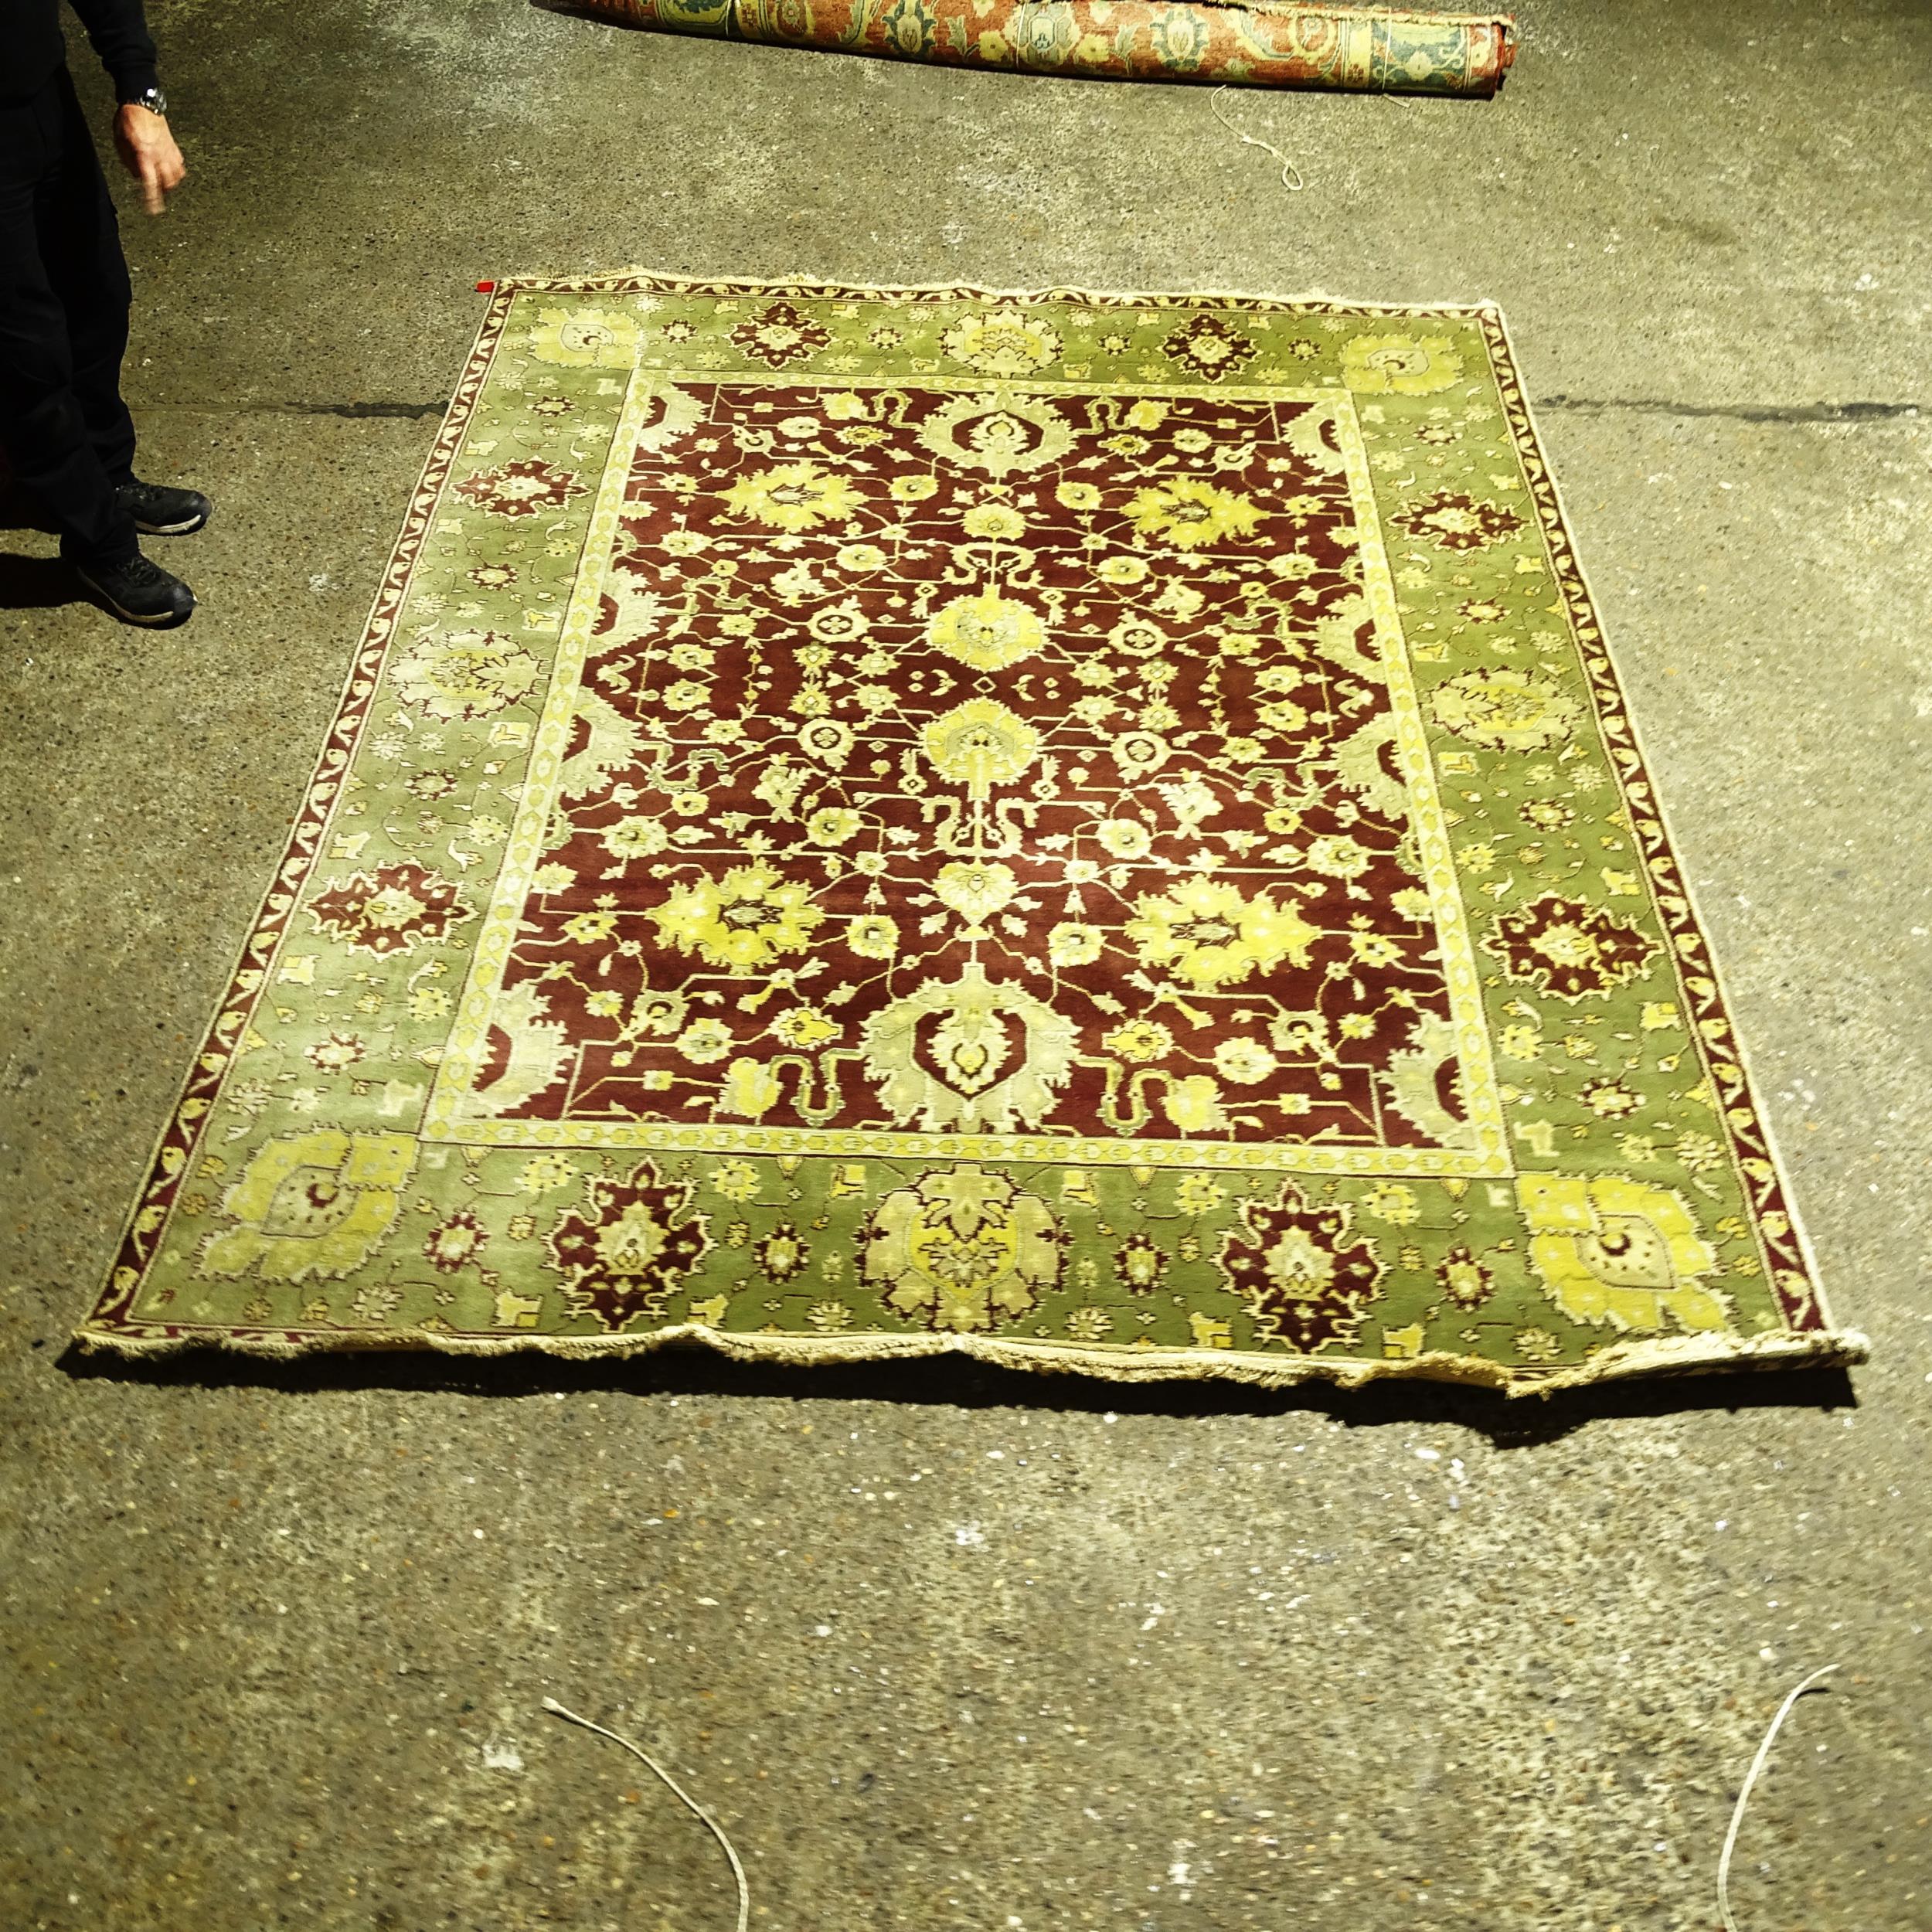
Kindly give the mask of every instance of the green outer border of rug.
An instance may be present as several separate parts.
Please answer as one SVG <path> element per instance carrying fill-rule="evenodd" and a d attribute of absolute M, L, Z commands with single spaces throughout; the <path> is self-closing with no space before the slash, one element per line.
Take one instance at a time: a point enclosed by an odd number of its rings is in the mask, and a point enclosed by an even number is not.
<path fill-rule="evenodd" d="M 638 1335 L 480 1336 L 376 1330 L 313 1335 L 227 1332 L 138 1335 L 96 1323 L 128 1304 L 167 1225 L 168 1213 L 249 1017 L 262 996 L 301 889 L 328 834 L 417 564 L 517 296 L 536 294 L 650 294 L 1091 302 L 1126 306 L 1233 301 L 1296 312 L 1471 319 L 1481 327 L 1506 420 L 1587 673 L 1598 725 L 1614 717 L 1629 743 L 1658 828 L 1646 856 L 1690 908 L 1682 917 L 1661 914 L 1673 937 L 1688 931 L 1705 950 L 1709 998 L 1691 998 L 1675 945 L 1672 961 L 1687 1009 L 1729 1024 L 1721 971 L 1709 956 L 1695 897 L 1675 859 L 1675 839 L 1570 538 L 1566 512 L 1523 391 L 1505 318 L 1495 303 L 1375 304 L 1202 291 L 1158 295 L 1063 288 L 1016 291 L 955 284 L 861 287 L 801 276 L 769 280 L 673 277 L 632 270 L 594 277 L 498 278 L 383 574 L 335 713 L 275 875 L 228 978 L 225 995 L 159 1135 L 95 1307 L 73 1336 L 80 1346 L 141 1357 L 209 1346 L 281 1359 L 308 1354 L 423 1349 L 471 1357 L 537 1352 L 579 1359 L 645 1353 L 675 1342 L 699 1343 L 733 1358 L 805 1366 L 957 1354 L 1015 1368 L 1082 1373 L 1115 1381 L 1223 1380 L 1270 1388 L 1321 1379 L 1347 1388 L 1387 1378 L 1447 1381 L 1526 1396 L 1633 1376 L 1716 1372 L 1750 1367 L 1850 1366 L 1868 1359 L 1867 1338 L 1833 1323 L 1809 1239 L 1791 1203 L 1745 1049 L 1730 1033 L 1750 1108 L 1751 1137 L 1775 1172 L 1777 1199 L 1803 1257 L 1821 1327 L 1743 1339 L 1682 1335 L 1614 1343 L 1581 1364 L 1539 1369 L 1442 1352 L 1383 1360 L 1182 1350 L 1105 1351 L 960 1332 L 841 1337 L 750 1335 L 689 1323 Z M 1627 773 L 1611 759 L 1621 798 L 1630 803 Z"/>

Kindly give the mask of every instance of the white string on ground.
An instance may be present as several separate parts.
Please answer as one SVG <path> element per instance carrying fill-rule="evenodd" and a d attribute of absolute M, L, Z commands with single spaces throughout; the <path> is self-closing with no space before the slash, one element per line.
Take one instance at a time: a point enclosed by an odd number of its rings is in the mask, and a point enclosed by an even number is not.
<path fill-rule="evenodd" d="M 725 1852 L 736 1883 L 739 1902 L 736 1932 L 747 1932 L 750 1908 L 748 1882 L 737 1853 L 722 1828 L 677 1782 L 664 1767 L 632 1741 L 567 1709 L 547 1695 L 543 1700 L 543 1709 L 616 1743 L 645 1764 L 707 1828 Z"/>
<path fill-rule="evenodd" d="M 1243 145 L 1253 146 L 1264 150 L 1280 163 L 1281 185 L 1291 192 L 1301 192 L 1305 185 L 1300 172 L 1281 148 L 1267 141 L 1244 132 L 1230 119 L 1222 108 L 1219 97 L 1230 90 L 1225 83 L 1216 87 L 1210 98 L 1211 108 L 1219 123 Z"/>
<path fill-rule="evenodd" d="M 1718 1899 L 1725 1932 L 1740 1932 L 1731 1908 L 1729 1892 L 1730 1869 L 1743 1816 L 1754 1784 L 1764 1768 L 1774 1741 L 1783 1723 L 1798 1699 L 1826 1677 L 1842 1667 L 1835 1663 L 1813 1672 L 1794 1688 L 1784 1699 L 1764 1736 L 1739 1794 L 1719 1862 L 1717 1879 Z"/>

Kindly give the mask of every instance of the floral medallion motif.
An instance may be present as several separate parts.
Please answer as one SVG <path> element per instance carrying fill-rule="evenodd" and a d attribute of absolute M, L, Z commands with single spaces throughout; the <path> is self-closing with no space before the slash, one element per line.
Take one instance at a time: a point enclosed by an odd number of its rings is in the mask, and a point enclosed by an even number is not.
<path fill-rule="evenodd" d="M 1485 1261 L 1477 1257 L 1465 1244 L 1447 1249 L 1437 1269 L 1437 1280 L 1445 1298 L 1457 1308 L 1467 1311 L 1480 1308 L 1488 1298 L 1495 1287 L 1495 1274 Z"/>
<path fill-rule="evenodd" d="M 1128 501 L 1125 510 L 1137 532 L 1148 541 L 1191 552 L 1230 539 L 1239 541 L 1252 536 L 1264 515 L 1261 509 L 1248 497 L 1199 479 L 1186 478 L 1140 491 Z"/>
<path fill-rule="evenodd" d="M 1146 1233 L 1137 1233 L 1114 1253 L 1114 1266 L 1122 1283 L 1132 1294 L 1144 1294 L 1152 1292 L 1168 1273 L 1168 1259 L 1167 1253 Z"/>
<path fill-rule="evenodd" d="M 770 304 L 758 316 L 730 331 L 730 339 L 747 354 L 776 370 L 794 362 L 809 361 L 815 351 L 824 348 L 831 339 L 829 332 L 804 315 L 788 302 L 781 301 Z"/>
<path fill-rule="evenodd" d="M 753 1257 L 764 1278 L 774 1285 L 784 1285 L 804 1272 L 810 1260 L 810 1246 L 791 1222 L 781 1222 L 751 1249 Z"/>
<path fill-rule="evenodd" d="M 1373 395 L 1420 396 L 1436 393 L 1452 386 L 1464 373 L 1464 362 L 1448 336 L 1384 334 L 1355 336 L 1345 346 L 1342 357 L 1342 379 L 1354 392 Z"/>
<path fill-rule="evenodd" d="M 808 899 L 804 886 L 787 882 L 768 865 L 757 863 L 732 869 L 716 880 L 707 878 L 675 886 L 665 902 L 650 913 L 665 943 L 682 951 L 696 954 L 706 964 L 733 974 L 756 971 L 785 954 L 801 951 L 826 915 Z"/>
<path fill-rule="evenodd" d="M 809 460 L 769 468 L 736 481 L 723 495 L 728 513 L 791 534 L 813 529 L 826 522 L 849 519 L 861 508 L 860 499 L 848 479 Z"/>
<path fill-rule="evenodd" d="M 1162 351 L 1171 359 L 1179 362 L 1208 381 L 1216 382 L 1240 370 L 1257 353 L 1253 340 L 1212 315 L 1201 314 L 1164 338 Z"/>
<path fill-rule="evenodd" d="M 1308 1353 L 1338 1342 L 1352 1343 L 1385 1270 L 1372 1242 L 1349 1235 L 1350 1215 L 1345 1206 L 1311 1207 L 1293 1185 L 1284 1184 L 1274 1203 L 1249 1201 L 1243 1207 L 1240 1225 L 1226 1236 L 1219 1259 L 1221 1269 L 1246 1306 L 1258 1338 Z"/>
<path fill-rule="evenodd" d="M 1060 1014 L 1017 985 L 990 982 L 975 962 L 951 985 L 931 981 L 866 1020 L 860 1035 L 866 1070 L 893 1119 L 927 1131 L 1005 1131 L 1043 1124 L 1071 1073 L 1074 1029 Z"/>
<path fill-rule="evenodd" d="M 1075 440 L 1066 411 L 1048 399 L 998 388 L 989 392 L 952 397 L 925 417 L 917 433 L 920 447 L 932 455 L 968 473 L 979 473 L 995 482 L 1047 468 L 1067 456 Z"/>
<path fill-rule="evenodd" d="M 585 1206 L 562 1213 L 544 1239 L 550 1263 L 562 1277 L 560 1293 L 573 1314 L 594 1318 L 612 1332 L 662 1314 L 667 1299 L 687 1279 L 710 1246 L 707 1216 L 691 1211 L 692 1184 L 665 1182 L 654 1162 L 645 1159 L 623 1181 L 595 1177 L 584 1185 Z"/>
<path fill-rule="evenodd" d="M 434 1268 L 445 1274 L 455 1274 L 474 1261 L 490 1238 L 473 1212 L 462 1209 L 437 1225 L 423 1245 L 423 1254 Z"/>
<path fill-rule="evenodd" d="M 417 1150 L 413 1137 L 394 1132 L 355 1133 L 325 1128 L 269 1140 L 255 1155 L 241 1177 L 221 1198 L 221 1213 L 234 1224 L 207 1236 L 199 1247 L 196 1265 L 202 1276 L 230 1278 L 247 1274 L 280 1283 L 346 1277 L 366 1261 L 394 1224 L 400 1209 L 400 1189 L 415 1165 Z"/>
<path fill-rule="evenodd" d="M 1716 1255 L 1681 1196 L 1614 1175 L 1585 1178 L 1540 1175 L 1524 1176 L 1517 1183 L 1531 1234 L 1530 1257 L 1553 1301 L 1570 1320 L 1624 1332 L 1711 1332 L 1726 1326 L 1730 1307 L 1724 1296 L 1704 1282 L 1716 1265 Z"/>
<path fill-rule="evenodd" d="M 964 785 L 971 800 L 984 803 L 998 787 L 1012 784 L 1026 772 L 1038 755 L 1041 743 L 1040 733 L 1002 703 L 984 698 L 971 699 L 930 722 L 922 731 L 922 746 L 927 760 L 940 777 Z"/>
<path fill-rule="evenodd" d="M 1267 973 L 1285 960 L 1304 965 L 1318 934 L 1291 903 L 1278 905 L 1264 892 L 1246 896 L 1239 888 L 1204 877 L 1185 880 L 1162 896 L 1140 900 L 1137 915 L 1124 929 L 1149 967 L 1166 969 L 1202 990 L 1239 983 L 1258 973 Z"/>
<path fill-rule="evenodd" d="M 455 493 L 489 513 L 509 518 L 522 519 L 561 509 L 585 488 L 574 473 L 558 468 L 540 458 L 526 458 L 472 474 L 455 485 Z"/>
<path fill-rule="evenodd" d="M 366 1046 L 357 1035 L 330 1032 L 304 1049 L 304 1056 L 320 1072 L 328 1073 L 341 1073 L 366 1057 Z"/>
<path fill-rule="evenodd" d="M 1041 615 L 1032 606 L 989 590 L 952 600 L 940 608 L 931 621 L 927 636 L 934 648 L 974 669 L 987 672 L 1001 670 L 1038 651 L 1047 640 Z"/>
<path fill-rule="evenodd" d="M 942 866 L 933 883 L 935 896 L 973 927 L 980 927 L 1011 903 L 1019 889 L 1017 877 L 1011 868 L 998 862 L 954 862 Z"/>
<path fill-rule="evenodd" d="M 512 639 L 492 631 L 429 634 L 399 661 L 393 675 L 397 696 L 430 717 L 452 722 L 485 717 L 500 712 L 529 696 L 542 674 L 542 665 L 532 654 Z"/>
<path fill-rule="evenodd" d="M 966 1165 L 923 1174 L 914 1185 L 888 1192 L 861 1233 L 863 1277 L 893 1312 L 934 1329 L 970 1332 L 990 1330 L 1028 1315 L 1059 1284 L 1067 1235 L 1046 1202 L 1003 1175 Z"/>
<path fill-rule="evenodd" d="M 941 345 L 947 357 L 979 374 L 1013 378 L 1035 375 L 1057 360 L 1062 352 L 1062 339 L 1058 332 L 1040 315 L 1014 307 L 961 316 L 944 335 Z"/>
<path fill-rule="evenodd" d="M 1498 749 L 1520 751 L 1549 749 L 1566 740 L 1582 716 L 1582 706 L 1548 677 L 1507 668 L 1481 669 L 1464 672 L 1435 688 L 1429 701 L 1437 721 L 1470 742 Z"/>
<path fill-rule="evenodd" d="M 1509 507 L 1479 501 L 1459 492 L 1440 491 L 1405 509 L 1390 519 L 1396 528 L 1444 549 L 1459 553 L 1488 548 L 1515 535 L 1523 527 L 1522 517 Z"/>
<path fill-rule="evenodd" d="M 1632 923 L 1589 904 L 1550 893 L 1512 913 L 1499 915 L 1492 923 L 1488 943 L 1512 978 L 1532 981 L 1566 1001 L 1607 995 L 1642 973 L 1658 951 L 1654 943 Z"/>
<path fill-rule="evenodd" d="M 409 951 L 420 944 L 434 944 L 447 937 L 453 925 L 471 916 L 455 883 L 410 860 L 354 873 L 328 886 L 311 901 L 308 911 L 318 934 L 377 956 Z"/>
<path fill-rule="evenodd" d="M 541 362 L 568 368 L 630 369 L 635 362 L 641 334 L 637 317 L 616 309 L 544 307 L 529 338 L 531 353 Z M 532 406 L 541 413 L 556 413 L 557 403 L 570 407 L 567 399 L 546 396 Z"/>

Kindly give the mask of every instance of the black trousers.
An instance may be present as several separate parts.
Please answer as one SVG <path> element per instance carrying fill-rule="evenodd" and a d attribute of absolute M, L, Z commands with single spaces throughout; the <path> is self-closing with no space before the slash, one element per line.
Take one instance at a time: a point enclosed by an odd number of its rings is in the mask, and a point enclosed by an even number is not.
<path fill-rule="evenodd" d="M 70 76 L 63 67 L 33 97 L 0 103 L 0 437 L 17 481 L 39 498 L 61 531 L 63 552 L 78 562 L 111 565 L 131 559 L 138 544 L 131 515 L 115 503 L 116 488 L 130 479 L 135 444 L 134 424 L 118 389 L 132 294 L 113 204 Z"/>

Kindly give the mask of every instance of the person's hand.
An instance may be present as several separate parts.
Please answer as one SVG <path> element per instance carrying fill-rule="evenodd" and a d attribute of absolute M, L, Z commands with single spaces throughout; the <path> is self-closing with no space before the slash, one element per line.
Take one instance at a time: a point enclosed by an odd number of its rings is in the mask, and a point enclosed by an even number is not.
<path fill-rule="evenodd" d="M 185 179 L 185 164 L 165 117 L 137 104 L 128 103 L 119 107 L 114 124 L 114 142 L 121 161 L 138 185 L 145 210 L 152 216 L 165 213 L 167 195 Z"/>

